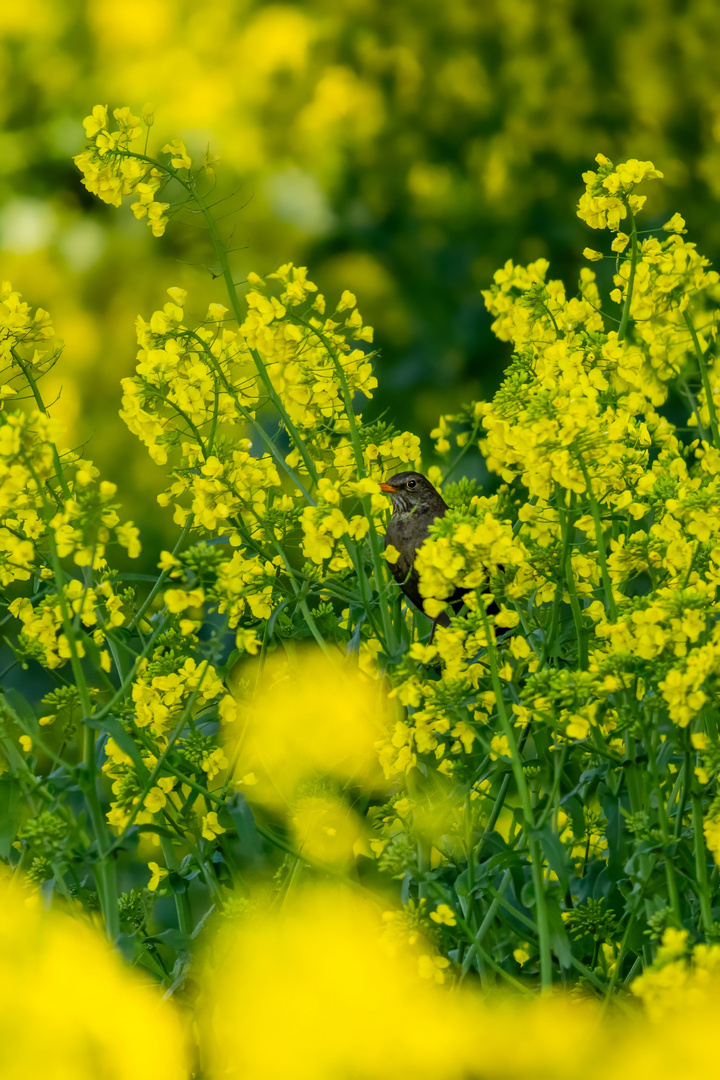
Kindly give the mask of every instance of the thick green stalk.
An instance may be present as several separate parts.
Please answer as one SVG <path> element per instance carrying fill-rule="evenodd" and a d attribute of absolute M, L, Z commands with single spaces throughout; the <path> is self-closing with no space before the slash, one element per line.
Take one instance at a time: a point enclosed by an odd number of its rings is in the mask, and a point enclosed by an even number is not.
<path fill-rule="evenodd" d="M 645 744 L 658 806 L 658 816 L 664 851 L 664 858 L 669 904 L 679 926 L 681 922 L 681 917 L 679 896 L 674 864 L 668 850 L 673 840 L 669 825 L 666 804 L 666 799 L 660 779 L 653 740 L 653 729 L 646 731 Z"/>
<path fill-rule="evenodd" d="M 572 615 L 575 627 L 578 646 L 578 655 L 580 666 L 583 670 L 587 668 L 588 661 L 586 637 L 582 625 L 582 615 L 575 582 L 572 565 L 570 536 L 573 525 L 573 518 L 566 516 L 560 487 L 556 484 L 556 504 L 561 530 L 561 535 L 563 546 L 560 570 L 558 574 L 558 588 L 562 594 L 562 578 L 566 581 Z"/>
<path fill-rule="evenodd" d="M 95 870 L 95 878 L 100 905 L 108 938 L 114 942 L 120 931 L 116 866 L 110 850 L 108 832 L 99 797 L 95 756 L 95 733 L 86 723 L 83 727 L 83 762 L 85 775 L 82 787 L 98 852 L 98 860 Z M 49 553 L 57 594 L 63 631 L 68 643 L 71 669 L 78 691 L 84 718 L 90 717 L 92 710 L 90 694 L 80 659 L 75 630 L 65 594 L 65 574 L 62 568 L 53 532 L 48 528 Z M 70 492 L 56 447 L 53 444 L 53 458 L 62 490 L 69 498 Z M 31 387 L 38 407 L 46 413 L 45 406 L 37 384 L 24 367 L 23 372 Z M 30 465 L 31 470 L 47 515 L 52 512 L 39 479 Z"/>
<path fill-rule="evenodd" d="M 718 421 L 708 367 L 692 319 L 686 309 L 683 313 L 684 320 L 691 335 L 704 389 L 711 427 L 713 444 L 716 449 L 720 449 L 720 437 L 718 427 Z"/>
<path fill-rule="evenodd" d="M 187 889 L 173 893 L 179 928 L 184 937 L 189 941 L 193 931 L 193 922 L 191 908 Z M 171 870 L 178 870 L 178 862 L 171 842 L 167 837 L 159 836 L 160 843 L 166 866 Z"/>
<path fill-rule="evenodd" d="M 585 480 L 587 495 L 594 524 L 598 556 L 606 599 L 608 609 L 613 619 L 617 618 L 617 609 L 607 564 L 604 535 L 598 504 L 593 491 L 588 469 L 581 455 L 578 455 L 578 461 Z"/>
<path fill-rule="evenodd" d="M 618 332 L 618 341 L 622 342 L 626 336 L 629 320 L 633 289 L 638 256 L 637 229 L 634 217 L 630 211 L 629 212 L 631 223 L 630 239 L 631 245 L 631 258 L 627 289 Z"/>
<path fill-rule="evenodd" d="M 243 323 L 243 314 L 224 245 L 220 236 L 215 219 L 197 190 L 193 187 L 192 195 L 205 219 L 220 266 L 226 289 L 238 326 Z M 308 452 L 305 443 L 286 410 L 271 380 L 265 364 L 257 350 L 249 349 L 256 367 L 269 396 L 282 418 L 283 422 L 311 477 L 317 482 L 318 476 L 314 463 Z"/>
<path fill-rule="evenodd" d="M 702 925 L 706 936 L 712 934 L 714 923 L 712 912 L 712 905 L 707 872 L 707 863 L 706 848 L 704 840 L 702 804 L 699 795 L 693 791 L 691 796 L 692 806 L 694 853 L 695 857 L 697 894 L 699 899 Z"/>
<path fill-rule="evenodd" d="M 371 507 L 366 495 L 362 499 L 363 509 L 370 525 L 369 538 L 375 583 L 380 603 L 380 613 L 386 640 L 386 649 L 394 653 L 396 645 L 396 635 L 384 596 L 386 589 L 386 577 L 383 572 L 378 537 L 374 526 Z M 349 429 L 351 443 L 359 476 L 364 477 L 366 470 L 358 428 L 352 402 L 352 397 L 343 366 L 336 352 L 321 332 L 313 330 L 331 357 L 340 383 Z M 362 570 L 359 566 L 358 577 Z"/>
<path fill-rule="evenodd" d="M 484 624 L 487 641 L 487 655 L 490 665 L 492 682 L 501 728 L 509 745 L 512 769 L 521 803 L 526 830 L 535 898 L 540 957 L 541 985 L 544 990 L 552 985 L 552 956 L 550 944 L 550 931 L 544 884 L 542 852 L 540 844 L 534 834 L 535 824 L 530 795 L 513 726 L 506 711 L 499 675 L 493 631 L 481 600 L 480 609 Z"/>

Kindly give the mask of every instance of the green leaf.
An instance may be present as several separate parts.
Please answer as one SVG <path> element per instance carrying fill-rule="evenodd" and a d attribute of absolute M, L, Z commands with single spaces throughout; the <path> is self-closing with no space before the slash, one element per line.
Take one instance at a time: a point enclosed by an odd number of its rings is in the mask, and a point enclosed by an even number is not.
<path fill-rule="evenodd" d="M 568 855 L 564 845 L 557 834 L 553 830 L 547 823 L 542 829 L 534 831 L 533 835 L 540 843 L 544 855 L 550 867 L 557 874 L 563 894 L 567 892 L 569 884 L 570 865 Z"/>
<path fill-rule="evenodd" d="M 16 718 L 33 731 L 36 731 L 38 727 L 36 716 L 34 711 L 22 693 L 13 687 L 3 690 L 4 697 L 12 713 L 14 713 Z"/>
<path fill-rule="evenodd" d="M 227 802 L 226 806 L 235 827 L 239 844 L 239 855 L 249 861 L 257 861 L 263 852 L 263 843 L 257 829 L 252 811 L 241 793 L 237 792 L 233 794 Z"/>
<path fill-rule="evenodd" d="M 570 968 L 573 962 L 571 945 L 563 922 L 559 905 L 553 897 L 547 897 L 546 902 L 550 934 L 550 944 L 552 951 L 559 961 L 563 968 Z"/>
<path fill-rule="evenodd" d="M 21 819 L 21 813 L 22 791 L 19 782 L 13 778 L 1 778 L 0 783 L 0 858 L 9 859 L 12 843 L 16 838 Z"/>
<path fill-rule="evenodd" d="M 98 730 L 113 738 L 118 747 L 131 758 L 141 781 L 145 781 L 149 777 L 149 772 L 142 759 L 137 745 L 118 718 L 113 716 L 107 716 L 95 721 L 92 717 L 83 719 L 84 724 L 94 730 Z"/>

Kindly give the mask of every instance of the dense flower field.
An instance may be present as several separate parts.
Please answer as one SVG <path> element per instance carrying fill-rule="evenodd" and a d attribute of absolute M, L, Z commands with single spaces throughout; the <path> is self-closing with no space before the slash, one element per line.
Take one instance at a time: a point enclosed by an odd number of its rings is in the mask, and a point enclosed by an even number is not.
<path fill-rule="evenodd" d="M 499 269 L 482 297 L 512 357 L 497 395 L 439 419 L 433 435 L 443 467 L 425 469 L 451 507 L 417 557 L 425 609 L 436 618 L 457 586 L 467 589 L 465 610 L 430 635 L 431 618 L 405 606 L 386 564 L 398 554 L 382 544 L 390 509 L 379 483 L 401 469 L 422 469 L 419 438 L 372 413 L 374 337 L 349 289 L 326 299 L 303 268 L 288 263 L 238 289 L 211 203 L 215 159 L 192 160 L 182 139 L 153 145 L 154 112 L 96 106 L 84 122 L 87 146 L 74 158 L 88 192 L 131 213 L 160 238 L 179 213 L 194 213 L 208 235 L 225 292 L 200 310 L 184 289 L 171 285 L 162 309 L 138 315 L 136 373 L 123 381 L 121 417 L 166 481 L 158 502 L 177 532 L 154 577 L 119 569 L 141 553 L 142 530 L 122 516 L 121 493 L 67 440 L 43 394 L 43 375 L 64 362 L 50 316 L 4 283 L 0 297 L 0 565 L 6 632 L 15 654 L 1 703 L 0 854 L 4 863 L 3 1046 L 7 1075 L 27 1076 L 43 1031 L 48 1076 L 491 1077 L 698 1075 L 717 990 L 720 827 L 717 687 L 720 663 L 716 594 L 720 573 L 718 378 L 713 358 L 720 283 L 675 213 L 658 229 L 640 229 L 647 193 L 664 178 L 650 161 L 595 159 L 577 213 L 600 237 L 584 257 L 610 265 L 608 296 L 589 265 L 571 297 L 543 259 Z M 467 451 L 479 448 L 499 484 L 491 496 L 460 474 Z"/>

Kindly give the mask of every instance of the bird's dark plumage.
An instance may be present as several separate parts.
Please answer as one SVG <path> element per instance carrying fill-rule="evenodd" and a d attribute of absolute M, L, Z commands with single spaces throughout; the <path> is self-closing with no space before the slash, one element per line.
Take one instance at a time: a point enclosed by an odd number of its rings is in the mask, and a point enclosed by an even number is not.
<path fill-rule="evenodd" d="M 429 528 L 435 520 L 444 516 L 448 508 L 442 497 L 426 477 L 416 472 L 405 472 L 397 474 L 381 485 L 381 490 L 388 494 L 392 500 L 393 512 L 386 534 L 385 547 L 392 544 L 401 554 L 396 563 L 390 565 L 391 572 L 408 599 L 420 609 L 424 610 L 423 600 L 419 591 L 419 576 L 414 564 L 416 553 L 429 534 Z M 456 589 L 448 601 L 457 614 L 463 605 L 464 590 Z M 449 616 L 443 612 L 436 621 L 441 626 L 449 626 Z"/>

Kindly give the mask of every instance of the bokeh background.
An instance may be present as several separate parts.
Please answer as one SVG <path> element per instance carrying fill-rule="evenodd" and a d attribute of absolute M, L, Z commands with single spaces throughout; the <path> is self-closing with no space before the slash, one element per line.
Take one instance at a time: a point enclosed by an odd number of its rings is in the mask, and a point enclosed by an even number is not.
<path fill-rule="evenodd" d="M 155 145 L 181 135 L 194 156 L 218 154 L 218 209 L 240 281 L 250 269 L 263 273 L 288 260 L 305 265 L 329 297 L 348 287 L 357 294 L 364 319 L 376 327 L 380 386 L 374 409 L 426 438 L 439 413 L 494 392 L 508 349 L 493 338 L 479 292 L 505 260 L 551 259 L 552 273 L 573 286 L 590 233 L 574 214 L 585 171 L 599 150 L 614 159 L 651 158 L 667 177 L 652 210 L 663 221 L 677 208 L 686 216 L 691 236 L 715 262 L 720 242 L 720 6 L 711 0 L 490 0 L 322 0 L 277 4 L 238 0 L 5 0 L 0 5 L 0 272 L 34 304 L 50 309 L 67 349 L 46 390 L 78 445 L 84 444 L 107 478 L 119 482 L 128 512 L 141 522 L 153 556 L 171 525 L 152 497 L 162 480 L 118 418 L 119 380 L 134 368 L 134 318 L 163 304 L 165 287 L 178 284 L 190 290 L 189 309 L 203 315 L 209 298 L 224 300 L 221 284 L 213 280 L 207 236 L 190 220 L 155 241 L 145 225 L 88 197 L 70 158 L 83 144 L 81 121 L 94 104 L 156 106 Z"/>

